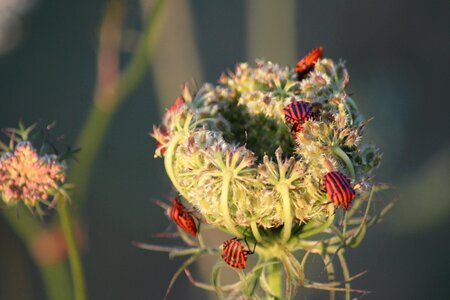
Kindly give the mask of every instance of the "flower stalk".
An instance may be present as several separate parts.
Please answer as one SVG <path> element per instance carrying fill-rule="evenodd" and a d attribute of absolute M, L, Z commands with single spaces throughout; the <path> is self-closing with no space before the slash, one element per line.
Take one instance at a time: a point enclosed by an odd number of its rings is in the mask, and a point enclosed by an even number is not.
<path fill-rule="evenodd" d="M 340 249 L 338 253 L 338 256 L 341 266 L 345 282 L 344 287 L 345 285 L 345 298 L 346 300 L 350 300 L 350 287 L 351 289 L 350 282 L 350 275 L 349 271 L 344 255 L 344 249 Z"/>
<path fill-rule="evenodd" d="M 167 148 L 164 159 L 164 165 L 168 176 L 172 183 L 180 194 L 184 196 L 183 188 L 181 186 L 178 182 L 178 181 L 175 175 L 174 168 L 174 162 L 176 150 L 179 145 L 180 142 L 185 138 L 183 134 L 182 135 L 181 133 L 176 136 L 172 138 L 172 139 L 167 147 Z"/>
<path fill-rule="evenodd" d="M 87 299 L 84 275 L 82 264 L 75 237 L 73 227 L 71 220 L 70 213 L 66 203 L 63 202 L 59 207 L 58 211 L 67 246 L 71 271 L 72 273 L 72 278 L 74 293 L 74 300 L 85 300 Z"/>
<path fill-rule="evenodd" d="M 292 227 L 292 223 L 293 219 L 291 207 L 291 200 L 289 194 L 289 188 L 287 184 L 287 183 L 281 181 L 277 184 L 276 188 L 279 193 L 280 193 L 282 201 L 283 213 L 283 220 L 284 226 L 282 230 L 281 237 L 281 242 L 284 244 L 288 241 L 291 235 Z"/>
<path fill-rule="evenodd" d="M 234 225 L 230 215 L 229 206 L 229 200 L 232 196 L 230 189 L 230 183 L 232 179 L 233 175 L 232 170 L 226 170 L 223 175 L 221 195 L 220 198 L 220 209 L 223 216 L 225 225 L 229 232 L 234 235 L 238 237 L 242 237 L 242 234 L 238 231 Z"/>
<path fill-rule="evenodd" d="M 261 235 L 257 226 L 256 221 L 252 220 L 250 224 L 252 233 L 258 243 L 261 243 L 263 241 L 263 237 Z"/>

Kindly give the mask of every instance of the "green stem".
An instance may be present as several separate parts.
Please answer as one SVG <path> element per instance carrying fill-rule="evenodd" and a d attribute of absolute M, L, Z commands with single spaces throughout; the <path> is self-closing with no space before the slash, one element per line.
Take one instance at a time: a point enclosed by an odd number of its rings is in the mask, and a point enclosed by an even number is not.
<path fill-rule="evenodd" d="M 232 176 L 233 176 L 232 171 L 228 171 L 226 170 L 225 169 L 223 178 L 221 195 L 220 200 L 220 209 L 224 219 L 224 221 L 228 231 L 238 237 L 242 237 L 242 234 L 238 231 L 234 225 L 230 215 L 228 204 L 230 196 L 230 188 L 229 190 L 230 183 Z"/>
<path fill-rule="evenodd" d="M 335 281 L 335 272 L 334 267 L 331 260 L 330 256 L 327 254 L 326 254 L 322 256 L 324 262 L 328 277 L 328 280 L 330 283 Z M 335 292 L 334 290 L 330 290 L 330 300 L 335 300 Z"/>
<path fill-rule="evenodd" d="M 281 234 L 282 238 L 282 242 L 285 243 L 288 241 L 291 235 L 293 218 L 291 208 L 291 203 L 289 193 L 289 188 L 287 184 L 283 182 L 277 185 L 277 190 L 280 194 L 282 199 L 283 215 L 284 225 Z"/>
<path fill-rule="evenodd" d="M 171 138 L 171 140 L 167 148 L 166 152 L 164 156 L 164 165 L 169 178 L 177 191 L 184 197 L 186 198 L 186 195 L 184 193 L 182 188 L 178 182 L 177 178 L 176 178 L 173 166 L 174 164 L 175 152 L 180 142 L 180 141 L 184 139 L 184 136 L 180 133 Z"/>
<path fill-rule="evenodd" d="M 206 248 L 203 237 L 203 235 L 199 232 L 197 236 L 199 244 L 199 247 L 202 249 Z"/>
<path fill-rule="evenodd" d="M 78 139 L 77 145 L 79 146 L 81 150 L 79 154 L 77 154 L 77 161 L 71 165 L 68 182 L 76 183 L 76 188 L 72 192 L 72 198 L 77 200 L 80 206 L 84 203 L 86 196 L 91 170 L 95 159 L 102 144 L 107 130 L 112 120 L 113 114 L 114 113 L 101 110 L 98 106 L 93 105 L 85 122 L 84 127 Z"/>
<path fill-rule="evenodd" d="M 351 289 L 350 282 L 350 275 L 346 261 L 344 255 L 344 250 L 340 250 L 338 253 L 338 256 L 341 266 L 345 282 L 345 298 L 346 300 L 350 300 L 350 287 Z"/>
<path fill-rule="evenodd" d="M 48 265 L 40 266 L 40 272 L 43 279 L 45 288 L 47 295 L 47 299 L 51 300 L 72 299 L 72 295 L 67 292 L 71 290 L 70 277 L 67 266 L 64 259 L 64 261 L 53 265 Z"/>
<path fill-rule="evenodd" d="M 300 233 L 298 236 L 299 239 L 303 239 L 321 233 L 333 223 L 335 216 L 333 213 L 332 215 L 328 217 L 327 221 L 316 227 L 312 229 L 305 232 Z"/>
<path fill-rule="evenodd" d="M 283 269 L 281 263 L 276 263 L 278 264 L 272 264 L 268 266 L 267 267 L 268 271 L 267 278 L 270 289 L 274 294 L 279 300 L 283 299 Z"/>
<path fill-rule="evenodd" d="M 349 172 L 351 179 L 355 180 L 355 174 L 354 167 L 351 161 L 347 155 L 340 147 L 336 146 L 332 148 L 333 153 L 341 159 L 343 160 Z"/>
<path fill-rule="evenodd" d="M 253 235 L 255 238 L 257 242 L 261 243 L 263 239 L 261 235 L 257 226 L 256 221 L 251 221 L 251 223 L 250 224 Z"/>
<path fill-rule="evenodd" d="M 157 0 L 153 7 L 145 25 L 144 26 L 144 30 L 140 39 L 139 39 L 136 51 L 131 61 L 128 65 L 122 77 L 118 87 L 118 91 L 119 101 L 127 97 L 131 91 L 133 91 L 141 80 L 147 69 L 148 65 L 153 57 L 154 52 L 158 35 L 159 27 L 167 1 L 165 0 Z"/>
<path fill-rule="evenodd" d="M 76 243 L 75 237 L 67 204 L 63 202 L 59 207 L 59 213 L 61 224 L 64 234 L 67 246 L 72 276 L 74 295 L 74 300 L 83 300 L 87 299 L 82 265 L 80 257 Z"/>

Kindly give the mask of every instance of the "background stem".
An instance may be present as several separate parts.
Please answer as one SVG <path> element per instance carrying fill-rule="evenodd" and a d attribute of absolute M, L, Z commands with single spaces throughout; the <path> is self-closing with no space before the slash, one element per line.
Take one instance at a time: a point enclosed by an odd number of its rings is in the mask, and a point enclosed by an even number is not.
<path fill-rule="evenodd" d="M 52 265 L 45 265 L 39 266 L 40 271 L 43 281 L 47 295 L 47 299 L 52 300 L 68 300 L 73 298 L 69 291 L 73 290 L 70 284 L 70 276 L 68 272 L 67 264 L 66 265 L 65 261 Z"/>
<path fill-rule="evenodd" d="M 342 271 L 344 277 L 345 283 L 345 298 L 346 300 L 350 300 L 350 286 L 351 288 L 350 281 L 350 275 L 346 261 L 344 255 L 344 250 L 340 250 L 338 253 L 338 257 L 341 265 Z"/>
<path fill-rule="evenodd" d="M 64 260 L 53 265 L 45 265 L 35 260 L 43 281 L 47 299 L 51 300 L 72 299 L 68 292 L 71 289 L 70 284 L 70 280 L 68 270 Z M 34 240 L 41 232 L 45 230 L 44 225 L 31 216 L 28 210 L 21 209 L 17 212 L 13 208 L 1 210 L 5 219 L 9 224 L 15 233 L 25 245 L 31 257 L 33 257 L 32 246 Z"/>
<path fill-rule="evenodd" d="M 158 0 L 155 4 L 149 15 L 135 53 L 131 59 L 120 78 L 113 84 L 112 88 L 106 83 L 99 82 L 93 104 L 78 140 L 77 146 L 82 150 L 77 157 L 79 162 L 71 165 L 71 169 L 68 181 L 73 183 L 78 187 L 74 191 L 73 196 L 79 203 L 84 204 L 89 181 L 89 176 L 91 169 L 112 119 L 119 106 L 141 81 L 153 56 L 154 48 L 156 45 L 157 29 L 162 17 L 166 0 Z M 101 43 L 99 53 L 102 53 L 102 48 L 109 47 L 107 40 L 103 45 Z M 99 66 L 99 78 L 102 78 L 102 66 Z M 105 16 L 104 23 L 108 23 L 108 11 Z M 116 9 L 114 5 L 110 5 L 109 9 Z M 115 55 L 119 56 L 119 49 Z"/>
<path fill-rule="evenodd" d="M 66 203 L 63 202 L 59 207 L 59 215 L 67 246 L 69 258 L 70 265 L 72 274 L 72 278 L 74 293 L 74 300 L 83 300 L 87 299 L 86 295 L 86 291 L 83 270 L 80 257 L 76 243 L 73 228 L 70 217 L 70 214 Z"/>

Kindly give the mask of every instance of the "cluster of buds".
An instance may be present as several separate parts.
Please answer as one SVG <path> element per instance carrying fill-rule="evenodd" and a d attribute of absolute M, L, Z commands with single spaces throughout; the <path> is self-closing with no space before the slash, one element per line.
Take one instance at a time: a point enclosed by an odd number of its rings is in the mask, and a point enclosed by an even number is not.
<path fill-rule="evenodd" d="M 29 135 L 34 126 L 25 129 L 22 125 L 19 129 L 11 129 L 5 130 L 10 139 L 8 145 L 1 142 L 2 153 L 0 160 L 0 193 L 1 197 L 6 204 L 11 206 L 16 205 L 21 202 L 31 210 L 40 214 L 44 213 L 40 204 L 50 207 L 54 204 L 55 196 L 59 193 L 64 193 L 64 189 L 66 164 L 54 153 L 48 153 L 49 147 L 42 147 L 42 151 L 38 152 L 29 139 Z"/>
<path fill-rule="evenodd" d="M 283 265 L 293 257 L 288 254 L 299 249 L 307 250 L 300 237 L 324 233 L 333 224 L 337 210 L 352 216 L 374 189 L 370 174 L 379 164 L 381 156 L 375 147 L 360 143 L 366 122 L 352 99 L 346 92 L 349 76 L 343 62 L 336 63 L 330 59 L 321 59 L 323 48 L 317 48 L 297 63 L 295 68 L 283 67 L 271 62 L 257 60 L 255 67 L 245 63 L 238 64 L 234 72 L 223 73 L 217 85 L 206 84 L 193 93 L 184 85 L 180 96 L 164 116 L 162 125 L 154 127 L 153 136 L 157 141 L 156 157 L 163 157 L 167 173 L 180 196 L 186 204 L 196 209 L 198 218 L 236 237 L 224 243 L 222 256 L 227 264 L 234 267 L 246 266 L 243 260 L 254 251 L 244 249 L 239 240 L 257 242 L 256 252 L 262 257 L 276 256 Z M 240 257 L 230 257 L 230 252 L 239 253 Z M 361 217 L 358 222 L 352 224 L 362 225 Z M 344 242 L 347 232 L 342 235 Z"/>

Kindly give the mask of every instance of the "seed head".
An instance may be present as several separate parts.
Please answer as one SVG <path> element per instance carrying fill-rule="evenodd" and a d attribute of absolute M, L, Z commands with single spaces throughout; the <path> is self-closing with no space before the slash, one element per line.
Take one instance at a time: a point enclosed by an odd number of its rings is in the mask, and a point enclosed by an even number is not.
<path fill-rule="evenodd" d="M 39 156 L 30 142 L 24 141 L 17 144 L 12 152 L 5 152 L 0 159 L 0 191 L 4 202 L 10 205 L 12 205 L 22 200 L 27 207 L 36 207 L 40 200 L 46 201 L 55 194 L 59 186 L 63 184 L 65 180 L 65 164 L 58 162 L 56 155 L 49 155 Z"/>
<path fill-rule="evenodd" d="M 322 179 L 328 172 L 335 171 L 352 177 L 353 183 L 363 180 L 375 165 L 375 155 L 363 156 L 358 147 L 361 136 L 360 125 L 363 118 L 345 91 L 348 75 L 343 62 L 336 64 L 331 59 L 319 59 L 310 73 L 299 82 L 295 69 L 281 66 L 267 61 L 257 60 L 255 66 L 245 63 L 238 64 L 235 70 L 221 75 L 218 85 L 205 84 L 196 92 L 190 91 L 186 85 L 182 86 L 182 94 L 167 111 L 163 118 L 163 125 L 154 129 L 153 136 L 157 141 L 156 156 L 164 156 L 166 169 L 173 183 L 182 196 L 200 211 L 207 221 L 235 233 L 236 228 L 248 228 L 253 223 L 262 228 L 282 227 L 286 222 L 305 223 L 315 218 L 322 219 L 331 212 L 323 205 L 329 202 L 322 186 Z M 289 103 L 301 101 L 309 105 L 311 112 L 300 127 L 287 121 L 283 110 Z M 295 110 L 289 113 L 296 114 Z"/>
<path fill-rule="evenodd" d="M 48 143 L 49 130 L 52 126 L 47 126 L 46 131 L 38 133 L 33 132 L 35 125 L 25 128 L 21 123 L 18 129 L 3 129 L 4 133 L 9 137 L 9 143 L 7 144 L 0 142 L 0 145 L 3 150 L 0 159 L 0 196 L 6 204 L 11 206 L 19 204 L 21 202 L 27 206 L 32 212 L 36 212 L 40 215 L 44 213 L 42 209 L 41 204 L 47 207 L 52 207 L 57 199 L 69 199 L 65 189 L 71 187 L 65 181 L 66 164 L 63 158 L 68 157 L 75 152 L 69 148 L 62 155 L 57 155 L 55 146 Z M 39 151 L 34 147 L 33 143 L 37 144 L 39 142 L 40 146 Z M 45 139 L 40 138 L 40 133 L 44 134 Z M 58 193 L 63 197 L 55 197 Z"/>

